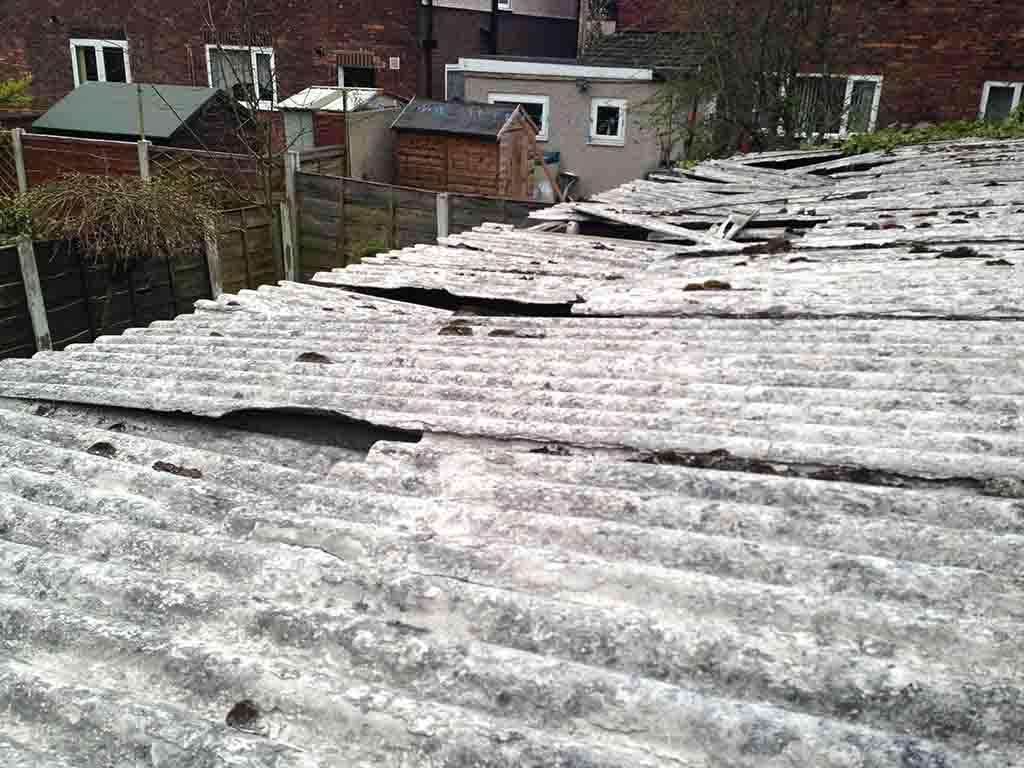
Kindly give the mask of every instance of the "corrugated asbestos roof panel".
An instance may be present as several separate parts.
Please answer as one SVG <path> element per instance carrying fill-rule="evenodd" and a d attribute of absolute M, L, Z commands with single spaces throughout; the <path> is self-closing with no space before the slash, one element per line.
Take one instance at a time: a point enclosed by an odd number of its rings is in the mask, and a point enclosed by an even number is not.
<path fill-rule="evenodd" d="M 1020 257 L 1022 218 L 1013 210 L 1020 146 L 974 143 L 868 160 L 870 178 L 830 159 L 824 180 L 716 162 L 654 186 L 678 188 L 692 209 L 620 210 L 572 211 L 574 218 L 658 219 L 659 237 L 687 227 L 699 235 L 686 244 L 524 233 L 493 225 L 322 276 L 332 287 L 285 283 L 197 304 L 197 313 L 0 367 L 0 399 L 0 759 L 3 765 L 219 767 L 612 768 L 1014 768 L 1024 764 L 1024 445 Z M 726 187 L 742 205 L 719 207 Z M 736 233 L 753 205 L 760 216 Z"/>
<path fill-rule="evenodd" d="M 1024 448 L 1017 402 L 1024 391 L 1017 355 L 1024 327 L 980 321 L 813 320 L 759 321 L 704 318 L 685 320 L 514 318 L 451 318 L 444 313 L 352 318 L 313 306 L 305 315 L 252 317 L 246 312 L 201 313 L 24 361 L 6 360 L 0 368 L 0 387 L 12 396 L 214 416 L 250 409 L 314 409 L 400 429 L 692 455 L 723 451 L 744 461 L 811 467 L 823 472 L 834 466 L 865 467 L 895 476 L 965 478 L 984 485 L 1015 484 L 1024 478 Z"/>
<path fill-rule="evenodd" d="M 0 637 L 5 653 L 0 665 L 0 751 L 6 765 L 311 766 L 750 766 L 1011 766 L 1023 759 L 1020 657 L 1024 598 L 1019 579 L 1023 529 L 1020 501 L 875 487 L 438 442 L 377 444 L 364 462 L 339 460 L 326 473 L 255 458 L 245 437 L 203 449 L 202 430 L 222 435 L 224 427 L 129 413 L 24 403 L 0 407 Z"/>

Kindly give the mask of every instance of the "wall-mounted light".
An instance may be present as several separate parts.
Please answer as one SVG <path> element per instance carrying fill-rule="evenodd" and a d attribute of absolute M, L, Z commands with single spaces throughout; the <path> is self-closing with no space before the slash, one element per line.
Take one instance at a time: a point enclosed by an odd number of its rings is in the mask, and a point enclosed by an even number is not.
<path fill-rule="evenodd" d="M 589 89 L 590 85 L 589 80 L 581 79 L 576 81 L 577 90 L 581 93 L 586 93 Z"/>

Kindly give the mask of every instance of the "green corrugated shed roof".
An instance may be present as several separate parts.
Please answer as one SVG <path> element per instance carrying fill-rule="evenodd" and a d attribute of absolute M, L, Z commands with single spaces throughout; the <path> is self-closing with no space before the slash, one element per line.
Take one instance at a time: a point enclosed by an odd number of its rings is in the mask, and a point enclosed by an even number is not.
<path fill-rule="evenodd" d="M 33 123 L 33 129 L 51 132 L 111 135 L 137 138 L 139 134 L 138 113 L 138 84 L 89 82 L 83 84 L 68 94 Z M 154 139 L 168 139 L 195 113 L 218 94 L 218 90 L 206 87 L 141 84 L 141 89 L 146 137 Z"/>

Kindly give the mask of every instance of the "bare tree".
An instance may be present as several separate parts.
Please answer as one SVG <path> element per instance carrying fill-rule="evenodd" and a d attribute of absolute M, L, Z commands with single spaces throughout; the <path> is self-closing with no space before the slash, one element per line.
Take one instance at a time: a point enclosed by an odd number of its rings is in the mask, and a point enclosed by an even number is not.
<path fill-rule="evenodd" d="M 689 87 L 695 98 L 714 105 L 703 117 L 705 129 L 710 132 L 712 152 L 730 152 L 745 144 L 757 149 L 791 145 L 836 133 L 845 107 L 845 81 L 833 77 L 831 65 L 834 39 L 832 0 L 675 0 L 680 27 L 692 35 L 692 44 L 700 51 L 702 65 Z M 679 86 L 670 82 L 661 89 L 662 106 L 678 101 Z"/>

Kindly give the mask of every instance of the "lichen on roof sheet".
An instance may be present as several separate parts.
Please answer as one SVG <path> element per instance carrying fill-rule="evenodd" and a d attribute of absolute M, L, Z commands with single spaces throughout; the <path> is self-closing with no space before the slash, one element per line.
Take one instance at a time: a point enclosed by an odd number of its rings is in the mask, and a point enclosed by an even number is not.
<path fill-rule="evenodd" d="M 12 766 L 535 768 L 794 768 L 1007 768 L 1024 764 L 1024 441 L 1022 429 L 1021 225 L 999 171 L 1013 178 L 1021 145 L 974 142 L 862 159 L 869 175 L 820 152 L 804 163 L 788 154 L 711 164 L 665 181 L 696 207 L 664 214 L 721 245 L 514 231 L 496 224 L 318 276 L 319 286 L 284 283 L 198 303 L 194 313 L 28 360 L 0 361 L 0 764 Z M 743 226 L 750 239 L 726 238 L 750 210 L 706 207 L 710 184 L 817 194 L 817 202 L 783 203 Z M 960 208 L 945 184 L 931 216 L 918 216 L 919 167 L 962 186 Z"/>

